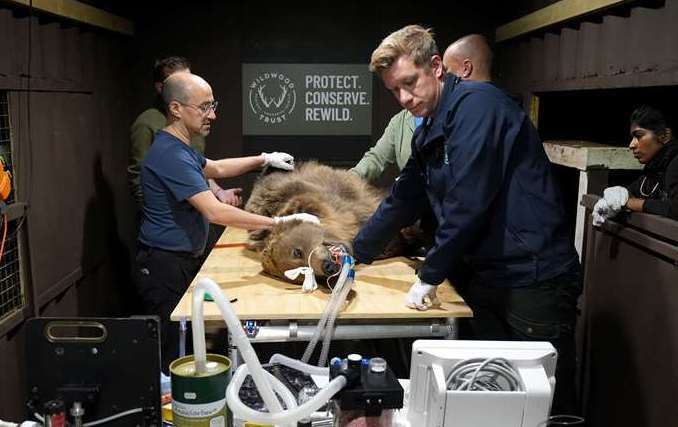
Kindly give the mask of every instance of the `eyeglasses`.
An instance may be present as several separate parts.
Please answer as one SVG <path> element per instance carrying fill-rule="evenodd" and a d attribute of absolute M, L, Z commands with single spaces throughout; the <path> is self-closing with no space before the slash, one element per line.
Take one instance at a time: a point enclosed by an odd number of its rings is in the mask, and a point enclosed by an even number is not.
<path fill-rule="evenodd" d="M 179 103 L 183 105 L 195 108 L 201 112 L 201 113 L 206 115 L 207 114 L 212 110 L 212 111 L 216 112 L 219 102 L 217 101 L 213 101 L 204 103 L 200 105 L 196 105 L 184 103 L 178 100 L 175 100 Z"/>

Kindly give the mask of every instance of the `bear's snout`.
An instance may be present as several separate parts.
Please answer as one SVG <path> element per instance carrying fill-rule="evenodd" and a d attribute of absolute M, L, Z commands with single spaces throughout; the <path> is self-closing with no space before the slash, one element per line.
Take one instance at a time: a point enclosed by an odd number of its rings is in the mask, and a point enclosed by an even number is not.
<path fill-rule="evenodd" d="M 322 266 L 324 275 L 329 276 L 335 274 L 339 271 L 340 267 L 340 265 L 332 261 L 332 260 L 327 259 L 323 261 Z"/>

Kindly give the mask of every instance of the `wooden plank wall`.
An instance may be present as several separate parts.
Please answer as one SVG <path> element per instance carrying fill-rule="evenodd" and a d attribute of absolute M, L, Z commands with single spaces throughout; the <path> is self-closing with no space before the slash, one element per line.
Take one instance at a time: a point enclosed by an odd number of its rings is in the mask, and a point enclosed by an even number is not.
<path fill-rule="evenodd" d="M 678 0 L 666 0 L 662 8 L 630 7 L 621 16 L 615 15 L 596 16 L 580 22 L 501 43 L 497 46 L 498 56 L 498 77 L 512 92 L 527 93 L 568 90 L 637 87 L 678 84 L 678 73 L 674 72 L 678 64 L 678 26 L 674 25 L 678 18 Z"/>
<path fill-rule="evenodd" d="M 678 250 L 678 230 L 674 221 L 652 215 L 634 213 L 628 219 L 605 230 L 593 226 L 587 221 L 587 247 L 581 329 L 583 337 L 584 356 L 580 359 L 584 373 L 582 377 L 585 406 L 586 425 L 590 427 L 652 427 L 675 426 L 678 422 L 678 407 L 675 403 L 675 397 L 678 392 L 678 372 L 675 368 L 675 362 L 678 357 L 678 287 L 678 271 L 675 254 Z M 587 202 L 588 219 L 594 202 Z"/>
<path fill-rule="evenodd" d="M 29 203 L 28 217 L 24 225 L 30 250 L 30 280 L 26 295 L 31 315 L 70 316 L 118 316 L 126 314 L 131 284 L 129 272 L 135 229 L 126 179 L 128 128 L 134 116 L 128 103 L 131 93 L 129 54 L 131 40 L 126 36 L 60 22 L 50 18 L 28 16 L 27 10 L 0 7 L 0 91 L 8 91 L 13 133 L 15 178 L 17 182 L 17 200 Z M 18 420 L 23 419 L 24 326 L 21 322 L 0 339 L 0 418 Z M 29 66 L 29 27 L 30 31 L 30 86 L 28 80 Z"/>

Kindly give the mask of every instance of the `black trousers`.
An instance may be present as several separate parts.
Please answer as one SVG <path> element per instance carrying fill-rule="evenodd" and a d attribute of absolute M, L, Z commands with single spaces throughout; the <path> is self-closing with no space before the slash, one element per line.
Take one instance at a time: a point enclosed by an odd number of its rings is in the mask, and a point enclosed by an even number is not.
<path fill-rule="evenodd" d="M 143 303 L 145 314 L 159 315 L 161 326 L 161 369 L 165 374 L 169 374 L 169 364 L 179 356 L 179 323 L 170 321 L 170 315 L 200 268 L 205 257 L 194 257 L 189 254 L 169 251 L 144 246 L 140 246 L 137 251 L 135 266 L 136 284 Z M 188 347 L 191 339 L 187 339 Z"/>
<path fill-rule="evenodd" d="M 513 288 L 489 287 L 473 280 L 466 286 L 460 288 L 459 292 L 474 312 L 474 317 L 470 319 L 471 335 L 473 339 L 490 340 L 548 341 L 558 350 L 558 358 L 556 370 L 556 388 L 551 414 L 579 414 L 575 382 L 576 364 L 575 330 L 577 314 L 577 301 L 582 289 L 581 275 L 578 268 L 574 271 L 563 274 L 548 280 L 537 282 L 529 286 Z"/>

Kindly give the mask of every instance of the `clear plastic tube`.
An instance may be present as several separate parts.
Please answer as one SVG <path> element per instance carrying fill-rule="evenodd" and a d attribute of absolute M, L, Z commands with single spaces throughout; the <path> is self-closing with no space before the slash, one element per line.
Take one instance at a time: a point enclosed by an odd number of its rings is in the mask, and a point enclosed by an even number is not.
<path fill-rule="evenodd" d="M 240 401 L 238 397 L 238 392 L 248 373 L 246 364 L 237 369 L 235 374 L 227 388 L 226 395 L 229 406 L 233 413 L 240 418 L 262 424 L 285 425 L 292 425 L 301 418 L 309 417 L 329 400 L 346 385 L 346 379 L 343 375 L 335 378 L 326 386 L 319 391 L 312 399 L 305 403 L 287 410 L 281 413 L 263 413 L 250 408 Z"/>
<path fill-rule="evenodd" d="M 318 342 L 323 334 L 326 330 L 327 321 L 333 311 L 340 307 L 343 301 L 340 301 L 341 292 L 348 276 L 348 274 L 352 267 L 352 262 L 348 262 L 349 258 L 345 257 L 339 277 L 332 293 L 332 295 L 323 313 L 316 329 L 301 359 L 303 363 L 308 363 Z"/>
<path fill-rule="evenodd" d="M 82 424 L 85 427 L 91 427 L 107 423 L 116 419 L 129 415 L 143 412 L 144 408 L 137 408 L 133 409 L 118 413 L 108 417 L 94 421 L 89 422 Z"/>
<path fill-rule="evenodd" d="M 269 372 L 265 370 L 267 379 L 271 381 L 271 385 L 273 389 L 282 399 L 288 410 L 297 406 L 298 406 L 296 398 L 288 388 L 277 378 Z M 234 379 L 236 374 L 243 376 L 245 379 L 250 373 L 246 365 L 240 365 L 234 374 Z M 240 386 L 237 386 L 234 391 L 239 401 L 239 394 L 238 394 Z M 238 371 L 242 371 L 242 373 L 238 374 Z M 231 406 L 229 401 L 229 407 Z M 232 378 L 231 382 L 233 382 Z"/>
<path fill-rule="evenodd" d="M 330 346 L 333 335 L 335 322 L 338 315 L 341 310 L 346 299 L 353 286 L 354 280 L 354 274 L 351 270 L 343 286 L 339 297 L 338 302 L 331 312 L 326 325 L 322 348 L 318 361 L 318 366 L 324 366 L 327 360 Z"/>
<path fill-rule="evenodd" d="M 212 296 L 219 309 L 231 335 L 233 340 L 248 367 L 257 388 L 268 410 L 273 413 L 283 411 L 282 407 L 274 393 L 270 383 L 267 379 L 266 372 L 261 365 L 253 348 L 242 328 L 240 322 L 231 305 L 221 289 L 213 280 L 206 278 L 200 278 L 193 292 L 192 317 L 192 326 L 194 350 L 194 357 L 197 373 L 204 372 L 206 368 L 206 352 L 203 311 L 204 295 L 207 290 Z"/>
<path fill-rule="evenodd" d="M 296 359 L 291 358 L 280 354 L 275 354 L 269 359 L 269 363 L 278 363 L 300 371 L 305 372 L 311 375 L 318 375 L 329 376 L 329 368 L 323 367 L 319 367 L 304 363 Z"/>
<path fill-rule="evenodd" d="M 321 337 L 330 314 L 339 295 L 348 273 L 348 267 L 343 266 L 339 277 L 324 311 L 313 335 L 306 348 L 301 360 L 305 363 L 309 362 L 315 348 Z"/>
<path fill-rule="evenodd" d="M 294 425 L 299 419 L 311 416 L 315 411 L 321 407 L 346 385 L 346 379 L 342 376 L 335 378 L 309 401 L 298 407 L 295 397 L 278 379 L 263 369 L 253 348 L 242 328 L 240 322 L 231 305 L 223 292 L 215 282 L 206 278 L 200 278 L 193 292 L 192 324 L 196 370 L 206 368 L 206 354 L 204 332 L 203 299 L 206 291 L 212 295 L 232 336 L 233 342 L 237 347 L 246 363 L 237 369 L 226 391 L 227 403 L 232 412 L 241 418 L 265 424 L 284 425 Z M 247 374 L 251 374 L 255 384 L 266 406 L 270 412 L 266 413 L 253 410 L 240 401 L 238 394 Z M 312 374 L 329 375 L 329 370 L 312 366 L 281 355 L 274 355 L 271 360 Z M 280 395 L 288 409 L 284 411 L 275 393 Z"/>

